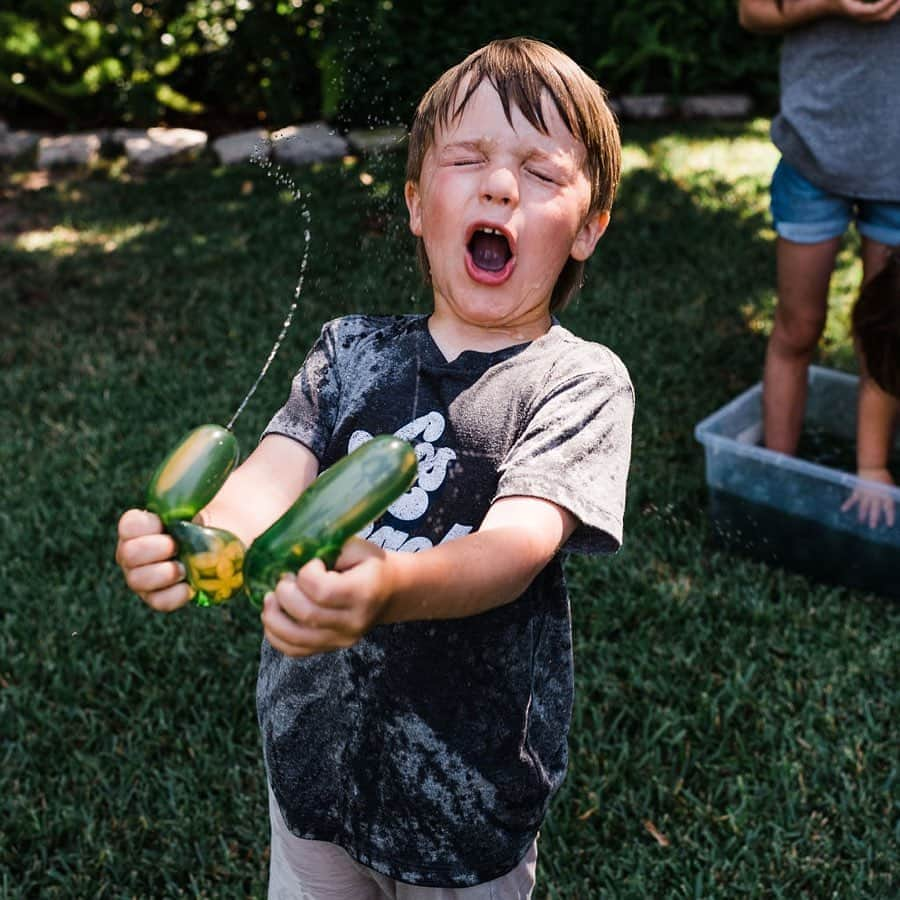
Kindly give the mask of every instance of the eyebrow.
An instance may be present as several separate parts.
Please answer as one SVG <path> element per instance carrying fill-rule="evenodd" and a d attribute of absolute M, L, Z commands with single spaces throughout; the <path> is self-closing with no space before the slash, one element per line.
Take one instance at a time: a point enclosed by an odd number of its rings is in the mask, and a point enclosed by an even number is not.
<path fill-rule="evenodd" d="M 483 152 L 486 146 L 496 143 L 489 139 L 466 141 L 455 141 L 445 145 L 441 148 L 441 152 L 457 150 L 463 150 Z M 545 162 L 557 166 L 564 166 L 563 162 L 557 157 L 537 147 L 530 147 L 524 155 L 525 161 L 532 161 Z"/>
<path fill-rule="evenodd" d="M 474 140 L 472 141 L 455 141 L 447 144 L 440 148 L 442 151 L 453 150 L 467 150 L 482 151 L 487 143 L 492 143 L 486 140 Z"/>

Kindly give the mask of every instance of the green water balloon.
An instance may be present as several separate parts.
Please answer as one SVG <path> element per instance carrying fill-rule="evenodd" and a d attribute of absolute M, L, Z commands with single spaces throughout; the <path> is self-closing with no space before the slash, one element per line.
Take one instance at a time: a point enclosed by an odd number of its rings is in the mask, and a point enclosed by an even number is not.
<path fill-rule="evenodd" d="M 236 438 L 227 428 L 213 424 L 205 424 L 191 431 L 180 440 L 159 465 L 148 485 L 146 496 L 146 508 L 158 515 L 167 526 L 172 522 L 192 519 L 217 493 L 238 461 L 239 450 Z"/>
<path fill-rule="evenodd" d="M 254 540 L 244 561 L 245 589 L 252 603 L 260 607 L 266 593 L 273 590 L 282 574 L 295 571 L 314 558 L 321 558 L 329 568 L 333 566 L 345 542 L 362 528 L 385 512 L 389 506 L 411 487 L 417 475 L 417 459 L 413 448 L 405 441 L 389 434 L 373 438 L 327 469 L 276 522 Z"/>
<path fill-rule="evenodd" d="M 246 551 L 240 539 L 227 530 L 204 526 L 192 522 L 174 521 L 167 528 L 176 541 L 178 546 L 178 557 L 185 567 L 187 582 L 195 592 L 193 599 L 200 606 L 219 605 L 226 602 L 242 591 L 244 583 L 243 570 Z"/>

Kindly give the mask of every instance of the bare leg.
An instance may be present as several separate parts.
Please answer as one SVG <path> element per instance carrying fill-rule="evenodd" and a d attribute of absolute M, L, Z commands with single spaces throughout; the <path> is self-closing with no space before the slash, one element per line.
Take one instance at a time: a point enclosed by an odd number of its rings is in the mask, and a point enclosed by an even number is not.
<path fill-rule="evenodd" d="M 829 284 L 841 237 L 814 244 L 798 244 L 779 237 L 776 244 L 778 302 L 776 308 L 773 329 L 767 348 L 763 380 L 764 439 L 767 448 L 791 454 L 795 453 L 801 432 L 807 392 L 807 370 L 826 321 Z"/>
<path fill-rule="evenodd" d="M 861 254 L 863 266 L 863 284 L 867 283 L 874 276 L 885 266 L 892 251 L 891 247 L 863 236 L 861 240 Z"/>

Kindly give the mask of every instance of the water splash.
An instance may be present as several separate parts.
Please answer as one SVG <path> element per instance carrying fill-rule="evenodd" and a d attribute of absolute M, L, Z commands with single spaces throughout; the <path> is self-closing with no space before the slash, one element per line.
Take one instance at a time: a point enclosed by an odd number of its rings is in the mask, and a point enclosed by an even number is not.
<path fill-rule="evenodd" d="M 279 333 L 266 360 L 252 385 L 225 427 L 232 432 L 234 424 L 252 397 L 271 366 L 292 323 L 300 298 L 308 262 L 311 237 L 310 230 L 310 213 L 306 198 L 297 188 L 292 178 L 279 166 L 273 163 L 263 149 L 269 144 L 265 141 L 256 144 L 250 158 L 251 163 L 261 166 L 268 177 L 272 177 L 279 186 L 288 188 L 293 200 L 299 200 L 302 204 L 301 215 L 305 222 L 304 233 L 304 244 L 299 275 L 293 294 L 292 301 Z"/>

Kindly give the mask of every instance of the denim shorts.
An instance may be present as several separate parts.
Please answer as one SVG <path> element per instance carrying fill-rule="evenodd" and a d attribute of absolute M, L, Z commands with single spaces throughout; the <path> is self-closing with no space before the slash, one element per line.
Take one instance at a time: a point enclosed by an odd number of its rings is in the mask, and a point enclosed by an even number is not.
<path fill-rule="evenodd" d="M 858 232 L 869 239 L 892 247 L 900 245 L 900 203 L 860 200 L 833 194 L 813 184 L 782 159 L 773 174 L 771 186 L 771 209 L 776 231 L 779 236 L 795 243 L 810 244 L 822 242 L 843 235 L 851 220 L 855 220 Z"/>

